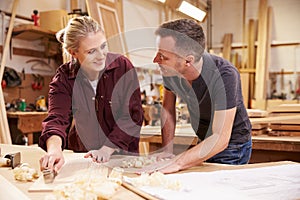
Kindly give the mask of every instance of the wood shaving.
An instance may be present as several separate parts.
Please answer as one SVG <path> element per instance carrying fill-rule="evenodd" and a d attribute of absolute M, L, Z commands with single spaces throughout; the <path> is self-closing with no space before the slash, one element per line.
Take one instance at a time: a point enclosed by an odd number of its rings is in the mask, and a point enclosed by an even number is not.
<path fill-rule="evenodd" d="M 123 168 L 143 168 L 143 167 L 151 164 L 157 162 L 156 159 L 158 158 L 154 157 L 134 157 L 136 158 L 132 158 L 127 160 L 123 160 L 121 166 Z"/>
<path fill-rule="evenodd" d="M 77 177 L 74 182 L 67 184 L 59 185 L 55 187 L 52 194 L 47 196 L 45 200 L 96 200 L 109 199 L 113 196 L 120 186 L 122 182 L 122 176 L 123 170 L 119 168 L 114 168 L 108 176 L 104 171 L 98 173 L 94 170 L 93 172 L 83 175 Z"/>
<path fill-rule="evenodd" d="M 162 187 L 166 189 L 174 190 L 178 190 L 177 191 L 181 189 L 181 182 L 177 180 L 171 180 L 166 177 L 167 176 L 160 172 L 155 172 L 150 175 L 146 173 L 141 174 L 139 177 L 131 178 L 130 181 L 135 187 L 149 186 L 156 187 Z"/>
<path fill-rule="evenodd" d="M 13 173 L 15 180 L 27 182 L 26 181 L 32 182 L 30 181 L 33 181 L 39 177 L 37 170 L 31 167 L 30 166 L 28 163 L 24 163 L 18 166 L 13 169 Z"/>

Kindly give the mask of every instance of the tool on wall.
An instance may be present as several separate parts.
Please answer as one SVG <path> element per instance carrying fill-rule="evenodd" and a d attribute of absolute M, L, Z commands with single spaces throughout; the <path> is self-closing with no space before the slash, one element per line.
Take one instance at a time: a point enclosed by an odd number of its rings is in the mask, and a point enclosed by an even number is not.
<path fill-rule="evenodd" d="M 44 85 L 44 77 L 38 74 L 32 74 L 33 78 L 34 76 L 34 81 L 32 82 L 32 86 L 31 84 L 33 90 L 42 90 L 42 89 Z"/>
<path fill-rule="evenodd" d="M 34 62 L 33 63 L 31 67 L 31 70 L 34 71 L 46 72 L 50 72 L 50 73 L 54 72 L 54 68 L 49 64 L 51 63 L 48 63 L 40 59 L 29 59 L 31 60 L 27 60 L 26 63 L 30 63 Z"/>

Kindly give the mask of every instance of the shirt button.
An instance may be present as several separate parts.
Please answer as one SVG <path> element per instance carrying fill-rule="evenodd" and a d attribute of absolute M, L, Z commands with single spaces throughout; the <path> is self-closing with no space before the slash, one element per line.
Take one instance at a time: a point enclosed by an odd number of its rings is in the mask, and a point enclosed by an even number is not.
<path fill-rule="evenodd" d="M 95 97 L 92 97 L 92 100 L 95 100 Z"/>
<path fill-rule="evenodd" d="M 103 96 L 100 96 L 101 99 L 103 99 Z"/>

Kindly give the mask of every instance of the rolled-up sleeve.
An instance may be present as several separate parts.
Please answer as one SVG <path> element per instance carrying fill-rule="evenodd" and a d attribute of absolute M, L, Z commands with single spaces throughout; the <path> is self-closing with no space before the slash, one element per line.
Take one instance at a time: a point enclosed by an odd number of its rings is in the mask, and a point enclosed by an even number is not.
<path fill-rule="evenodd" d="M 72 99 L 72 90 L 71 86 L 68 82 L 68 78 L 63 72 L 62 70 L 58 70 L 57 74 L 53 78 L 49 86 L 48 103 L 48 115 L 45 119 L 42 124 L 43 129 L 41 135 L 39 139 L 39 145 L 42 149 L 47 150 L 46 142 L 48 138 L 54 135 L 59 135 L 62 139 L 62 149 L 66 148 L 66 141 L 67 135 L 66 131 L 69 127 L 71 122 L 70 121 L 71 114 L 72 110 L 71 111 Z"/>

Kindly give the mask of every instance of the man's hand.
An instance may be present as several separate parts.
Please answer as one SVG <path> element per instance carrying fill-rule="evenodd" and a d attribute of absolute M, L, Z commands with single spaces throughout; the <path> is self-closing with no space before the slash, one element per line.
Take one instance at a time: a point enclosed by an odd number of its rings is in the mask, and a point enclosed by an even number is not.
<path fill-rule="evenodd" d="M 104 146 L 98 150 L 92 150 L 87 153 L 84 157 L 87 158 L 91 157 L 92 158 L 94 162 L 102 163 L 107 162 L 109 161 L 112 154 L 115 150 L 114 148 L 106 147 L 108 146 Z"/>
<path fill-rule="evenodd" d="M 156 160 L 159 161 L 165 160 L 167 159 L 171 159 L 175 157 L 175 155 L 171 153 L 167 152 L 163 151 L 165 152 L 156 153 L 151 155 L 151 157 L 156 157 Z"/>
<path fill-rule="evenodd" d="M 144 167 L 136 172 L 140 174 L 142 173 L 146 173 L 150 174 L 155 172 L 157 171 L 161 172 L 165 174 L 169 173 L 173 173 L 179 171 L 180 169 L 179 165 L 176 163 L 177 157 L 174 157 L 174 156 L 172 153 L 173 157 L 172 159 L 167 159 L 165 156 L 164 160 L 162 160 Z"/>

